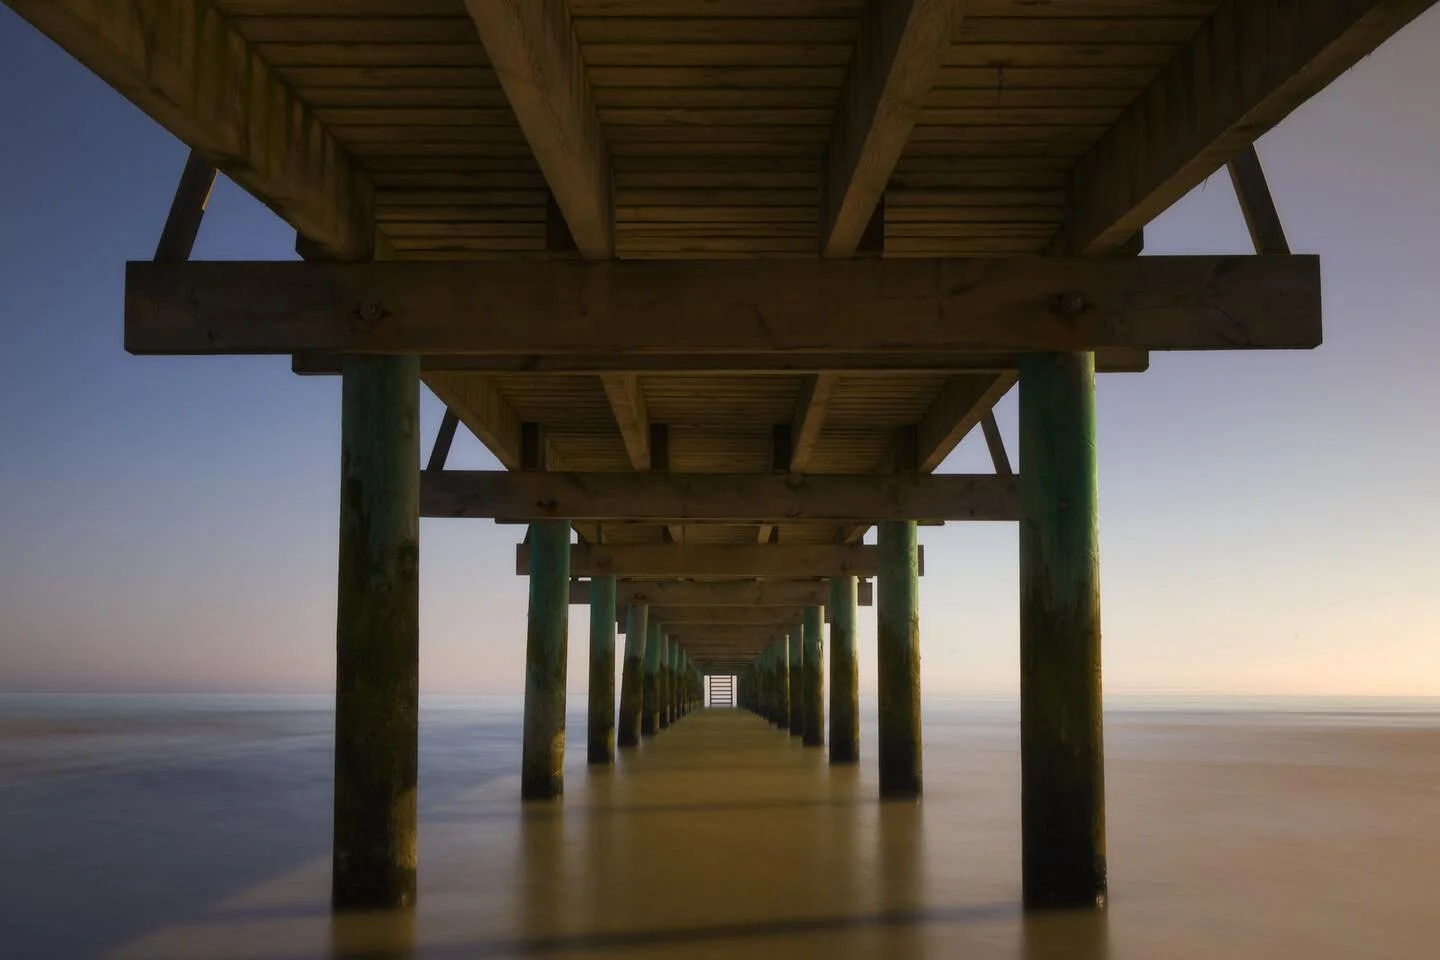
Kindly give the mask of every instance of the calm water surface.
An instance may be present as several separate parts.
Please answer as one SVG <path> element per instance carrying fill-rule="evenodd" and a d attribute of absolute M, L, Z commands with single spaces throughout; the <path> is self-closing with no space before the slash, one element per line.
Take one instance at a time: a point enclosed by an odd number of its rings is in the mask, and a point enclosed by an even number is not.
<path fill-rule="evenodd" d="M 1440 957 L 1440 706 L 1433 701 L 1164 700 L 1114 700 L 1106 717 L 1112 889 L 1110 932 L 1092 935 L 1074 926 L 1028 926 L 1025 957 L 1201 957 Z M 328 697 L 160 697 L 0 695 L 0 958 L 116 957 L 149 935 L 329 856 L 332 718 Z M 923 846 L 934 850 L 938 831 L 970 831 L 972 856 L 926 863 L 926 884 L 953 884 L 958 904 L 968 896 L 1010 918 L 1017 884 L 1018 710 L 1008 701 L 933 699 L 925 704 L 926 802 Z M 446 856 L 426 840 L 455 827 L 468 796 L 507 789 L 519 767 L 520 703 L 518 698 L 425 699 L 421 727 L 422 891 L 428 864 Z M 584 702 L 570 716 L 569 778 L 584 779 Z M 873 711 L 866 719 L 864 755 L 874 758 Z M 733 942 L 713 955 L 733 955 Z"/>

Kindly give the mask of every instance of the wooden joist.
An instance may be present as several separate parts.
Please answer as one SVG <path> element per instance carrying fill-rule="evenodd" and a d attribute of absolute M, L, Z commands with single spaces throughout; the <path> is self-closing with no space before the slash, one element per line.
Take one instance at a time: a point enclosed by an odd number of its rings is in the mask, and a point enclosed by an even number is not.
<path fill-rule="evenodd" d="M 681 605 L 716 606 L 731 606 L 744 608 L 828 604 L 830 593 L 829 581 L 815 579 L 685 581 L 677 580 L 622 580 L 617 583 L 616 600 L 619 607 L 641 604 L 673 607 Z M 571 584 L 571 604 L 588 604 L 590 597 L 590 582 L 575 579 Z M 871 606 L 874 602 L 874 588 L 870 581 L 862 579 L 858 584 L 858 605 Z"/>
<path fill-rule="evenodd" d="M 635 374 L 603 374 L 600 379 L 623 440 L 632 468 L 642 472 L 651 468 L 650 425 L 643 394 Z"/>
<path fill-rule="evenodd" d="M 1315 347 L 1321 339 L 1318 257 L 1199 257 L 1092 259 L 636 262 L 395 262 L 360 264 L 276 262 L 130 263 L 126 269 L 126 348 L 136 354 L 255 354 L 315 351 L 404 354 L 751 353 L 1085 350 L 1109 346 L 1167 350 Z"/>
<path fill-rule="evenodd" d="M 814 578 L 848 575 L 873 578 L 878 570 L 876 547 L 863 545 L 777 545 L 703 546 L 679 544 L 658 544 L 627 546 L 576 544 L 572 546 L 570 570 L 573 576 L 588 577 L 598 576 L 686 578 Z M 529 574 L 529 546 L 521 543 L 516 550 L 516 575 Z"/>
<path fill-rule="evenodd" d="M 425 376 L 426 385 L 490 451 L 502 465 L 511 470 L 519 470 L 521 465 L 521 421 L 490 378 L 440 373 L 430 373 Z"/>
<path fill-rule="evenodd" d="M 1059 249 L 1068 254 L 1103 253 L 1120 244 L 1431 5 L 1435 0 L 1227 0 L 1078 163 L 1070 177 L 1071 211 L 1064 224 Z"/>
<path fill-rule="evenodd" d="M 609 156 L 566 0 L 466 0 L 466 5 L 497 76 L 581 255 L 600 260 L 614 255 L 614 219 Z"/>
<path fill-rule="evenodd" d="M 742 627 L 752 626 L 771 627 L 783 626 L 801 622 L 805 608 L 800 606 L 786 606 L 749 608 L 734 606 L 659 606 L 651 605 L 648 612 L 649 621 L 677 627 L 683 625 L 692 627 L 700 625 Z M 623 617 L 617 617 L 617 622 L 623 626 Z"/>
<path fill-rule="evenodd" d="M 757 474 L 583 473 L 472 471 L 427 472 L 422 478 L 421 515 L 427 517 L 457 517 L 525 521 L 560 518 L 575 521 L 613 520 L 656 523 L 691 522 L 762 523 L 818 522 L 838 524 L 887 520 L 948 521 L 1015 521 L 1019 517 L 1018 483 L 1015 478 L 984 475 L 793 475 Z"/>
<path fill-rule="evenodd" d="M 792 446 L 788 466 L 789 471 L 802 474 L 807 468 L 827 416 L 829 403 L 839 379 L 837 373 L 806 375 L 803 381 L 792 425 Z"/>
<path fill-rule="evenodd" d="M 974 375 L 950 378 L 916 429 L 916 468 L 923 473 L 933 472 L 1015 383 L 1016 375 L 1008 372 L 997 376 Z"/>
<path fill-rule="evenodd" d="M 643 355 L 603 353 L 534 357 L 511 354 L 454 354 L 421 356 L 422 372 L 523 373 L 532 376 L 571 376 L 576 374 L 668 376 L 719 375 L 833 375 L 849 373 L 877 376 L 903 376 L 1013 371 L 1018 363 L 1016 353 L 902 353 L 874 351 L 860 354 L 815 353 L 797 354 L 665 354 Z M 1149 352 L 1135 347 L 1100 348 L 1096 352 L 1096 372 L 1119 373 L 1141 373 L 1149 369 Z M 340 354 L 293 353 L 291 370 L 298 375 L 339 375 L 341 362 Z"/>
<path fill-rule="evenodd" d="M 925 100 L 940 73 L 961 13 L 964 0 L 866 0 L 862 10 L 856 43 L 841 94 L 827 152 L 822 227 L 822 254 L 830 258 L 854 255 L 889 182 Z"/>
<path fill-rule="evenodd" d="M 327 129 L 210 2 L 198 0 L 7 0 L 8 5 L 168 130 L 265 203 L 331 256 L 346 259 L 366 259 L 373 248 L 372 187 Z"/>

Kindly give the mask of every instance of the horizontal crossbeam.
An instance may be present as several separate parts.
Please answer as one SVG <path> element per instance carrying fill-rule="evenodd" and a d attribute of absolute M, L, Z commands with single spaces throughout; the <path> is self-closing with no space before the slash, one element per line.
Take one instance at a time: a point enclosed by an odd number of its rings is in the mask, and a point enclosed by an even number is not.
<path fill-rule="evenodd" d="M 428 471 L 421 477 L 421 516 L 515 520 L 568 519 L 573 521 L 706 522 L 768 523 L 809 521 L 842 524 L 888 520 L 965 521 L 1016 521 L 1019 516 L 1018 479 L 991 475 L 820 475 L 620 473 L 560 473 L 489 471 Z"/>
<path fill-rule="evenodd" d="M 648 612 L 649 621 L 678 629 L 683 626 L 709 625 L 714 626 L 754 626 L 777 627 L 802 622 L 805 607 L 801 606 L 783 606 L 750 608 L 730 606 L 650 606 Z M 623 626 L 626 616 L 622 607 L 616 622 Z"/>
<path fill-rule="evenodd" d="M 617 583 L 616 600 L 619 607 L 638 604 L 674 606 L 681 605 L 753 607 L 820 605 L 828 604 L 831 591 L 827 580 L 782 579 L 739 581 L 622 580 Z M 570 603 L 584 604 L 590 601 L 590 581 L 574 580 L 571 584 Z M 858 584 L 858 604 L 870 607 L 874 602 L 873 583 L 862 579 Z"/>
<path fill-rule="evenodd" d="M 580 543 L 571 546 L 570 572 L 575 576 L 743 578 L 764 577 L 795 578 L 828 577 L 846 575 L 873 577 L 879 572 L 877 547 L 865 545 L 696 545 L 677 544 L 605 545 Z M 529 575 L 529 544 L 518 544 L 516 555 L 516 574 Z M 920 547 L 921 574 L 925 551 Z"/>
<path fill-rule="evenodd" d="M 1004 352 L 1122 347 L 1163 350 L 1315 347 L 1321 340 L 1319 261 L 1313 256 L 1062 258 L 825 261 L 381 262 L 360 264 L 315 262 L 131 262 L 126 269 L 125 348 L 136 354 L 260 354 L 308 351 L 386 354 L 520 354 L 524 355 L 721 353 Z"/>
<path fill-rule="evenodd" d="M 1018 367 L 1018 354 L 985 352 L 923 353 L 873 351 L 859 354 L 823 353 L 787 354 L 581 354 L 538 357 L 507 354 L 449 354 L 421 356 L 421 372 L 516 373 L 565 376 L 580 374 L 642 374 L 647 376 L 734 375 L 794 375 L 840 373 L 862 373 L 869 376 L 932 374 L 942 375 L 1012 371 Z M 1140 373 L 1149 370 L 1148 350 L 1123 347 L 1096 350 L 1096 371 L 1103 373 Z M 341 373 L 340 354 L 301 353 L 292 355 L 292 371 L 299 375 L 337 375 Z"/>

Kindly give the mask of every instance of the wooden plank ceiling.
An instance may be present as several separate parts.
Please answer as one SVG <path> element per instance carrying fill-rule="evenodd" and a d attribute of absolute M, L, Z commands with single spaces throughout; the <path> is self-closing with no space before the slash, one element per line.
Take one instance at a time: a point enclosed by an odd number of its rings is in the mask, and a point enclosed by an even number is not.
<path fill-rule="evenodd" d="M 1153 216 L 1432 3 L 1428 0 L 774 0 L 195 0 L 189 3 L 5 0 L 121 90 L 337 255 L 355 255 L 356 223 L 373 210 L 378 255 L 406 259 L 591 257 L 688 258 L 859 256 L 922 257 L 1116 253 Z M 712 374 L 616 370 L 606 374 L 427 372 L 426 381 L 508 468 L 520 467 L 523 436 L 541 436 L 549 469 L 846 472 L 934 468 L 1014 382 L 1013 372 L 910 371 Z M 319 147 L 298 179 L 263 155 L 266 141 L 209 134 L 202 95 L 261 82 L 271 98 L 294 98 L 302 107 L 275 113 Z M 660 527 L 619 523 L 581 528 L 583 537 L 608 542 L 817 543 L 858 536 L 858 529 L 714 526 Z M 201 22 L 227 58 L 204 58 L 152 31 L 157 20 L 187 16 Z M 224 76 L 238 37 L 253 55 L 242 75 Z M 253 98 L 223 105 L 252 126 L 261 112 Z M 318 187 L 338 168 L 346 178 L 328 192 Z"/>

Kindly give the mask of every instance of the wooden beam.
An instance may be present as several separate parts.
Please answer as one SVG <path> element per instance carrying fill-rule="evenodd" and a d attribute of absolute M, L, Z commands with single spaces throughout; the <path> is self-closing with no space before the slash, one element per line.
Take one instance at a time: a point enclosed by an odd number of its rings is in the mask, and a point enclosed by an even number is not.
<path fill-rule="evenodd" d="M 529 376 L 571 376 L 576 374 L 669 376 L 718 375 L 763 375 L 786 376 L 855 373 L 870 376 L 903 376 L 1013 371 L 1017 366 L 1017 354 L 964 352 L 900 353 L 889 351 L 875 351 L 859 354 L 812 353 L 800 354 L 569 354 L 537 357 L 511 354 L 470 354 L 426 355 L 421 358 L 423 372 L 523 373 Z M 1097 349 L 1097 372 L 1118 373 L 1146 372 L 1150 364 L 1147 350 L 1125 347 Z M 339 375 L 341 355 L 307 352 L 292 354 L 292 372 L 301 375 Z"/>
<path fill-rule="evenodd" d="M 877 573 L 877 559 L 874 547 L 859 545 L 744 545 L 724 546 L 671 544 L 615 545 L 576 544 L 572 546 L 571 571 L 574 576 L 662 577 L 671 578 L 815 578 L 845 575 L 872 577 Z M 516 550 L 516 574 L 528 574 L 529 547 L 521 543 Z"/>
<path fill-rule="evenodd" d="M 806 376 L 803 381 L 792 424 L 792 445 L 787 470 L 796 473 L 805 473 L 827 416 L 829 403 L 839 379 L 838 374 L 816 374 Z"/>
<path fill-rule="evenodd" d="M 1291 251 L 1257 152 L 1253 145 L 1249 145 L 1227 163 L 1227 168 L 1256 253 L 1269 256 L 1289 255 Z"/>
<path fill-rule="evenodd" d="M 614 220 L 609 156 L 587 78 L 579 43 L 573 31 L 567 0 L 466 0 L 466 5 L 500 83 L 582 256 L 600 260 L 614 255 Z"/>
<path fill-rule="evenodd" d="M 373 243 L 372 186 L 306 104 L 300 100 L 210 2 L 198 0 L 6 0 L 9 6 L 161 125 L 336 258 L 368 259 Z"/>
<path fill-rule="evenodd" d="M 1227 0 L 1078 163 L 1070 176 L 1070 212 L 1061 231 L 1060 250 L 1068 254 L 1103 253 L 1121 243 L 1378 46 L 1430 6 L 1435 0 Z"/>
<path fill-rule="evenodd" d="M 422 479 L 421 516 L 479 518 L 521 522 L 561 518 L 574 521 L 617 520 L 645 523 L 698 522 L 748 523 L 769 522 L 817 522 L 838 524 L 882 520 L 971 521 L 1007 521 L 1019 518 L 1018 487 L 1014 477 L 951 474 L 939 475 L 895 474 L 818 475 L 726 474 L 502 472 L 450 470 L 426 474 Z"/>
<path fill-rule="evenodd" d="M 125 348 L 136 354 L 292 353 L 303 350 L 394 354 L 505 353 L 518 354 L 818 352 L 1080 351 L 1109 346 L 1154 349 L 1311 348 L 1321 341 L 1318 257 L 1201 257 L 1045 258 L 1006 260 L 713 261 L 308 263 L 304 262 L 133 262 L 127 265 Z"/>
<path fill-rule="evenodd" d="M 648 616 L 651 620 L 667 625 L 683 625 L 691 627 L 699 625 L 720 626 L 764 626 L 775 627 L 800 622 L 803 617 L 804 606 L 783 606 L 748 608 L 736 606 L 659 606 L 651 605 Z"/>
<path fill-rule="evenodd" d="M 618 427 L 623 439 L 633 470 L 642 471 L 651 469 L 650 426 L 644 398 L 636 374 L 605 374 L 600 378 Z"/>
<path fill-rule="evenodd" d="M 741 581 L 620 580 L 617 584 L 617 605 L 624 607 L 640 604 L 674 606 L 682 605 L 753 607 L 788 606 L 822 604 L 828 602 L 829 589 L 825 580 L 782 579 Z M 590 581 L 573 580 L 571 584 L 571 604 L 585 604 L 590 602 Z M 859 606 L 872 606 L 874 601 L 873 583 L 861 579 L 858 586 Z"/>
<path fill-rule="evenodd" d="M 459 422 L 458 417 L 453 410 L 447 407 L 444 414 L 429 458 L 425 470 L 429 472 L 438 472 L 444 470 Z"/>
<path fill-rule="evenodd" d="M 1014 473 L 997 423 L 992 410 L 986 412 L 981 421 L 981 425 L 990 455 L 997 475 L 1004 477 L 1012 477 Z"/>
<path fill-rule="evenodd" d="M 828 258 L 854 255 L 881 199 L 931 87 L 936 81 L 960 19 L 963 0 L 867 0 L 862 10 L 856 44 L 839 101 L 827 152 L 821 253 Z"/>
<path fill-rule="evenodd" d="M 916 428 L 916 448 L 917 469 L 923 473 L 933 472 L 1015 383 L 1015 376 L 1007 373 L 997 376 L 969 376 L 953 378 L 946 383 Z"/>
<path fill-rule="evenodd" d="M 519 418 L 490 378 L 457 374 L 431 373 L 425 375 L 424 381 L 431 390 L 490 451 L 502 465 L 511 470 L 519 470 L 521 465 L 521 424 Z"/>
<path fill-rule="evenodd" d="M 190 258 L 217 174 L 216 167 L 193 149 L 188 155 L 153 258 L 157 262 L 184 262 Z"/>

